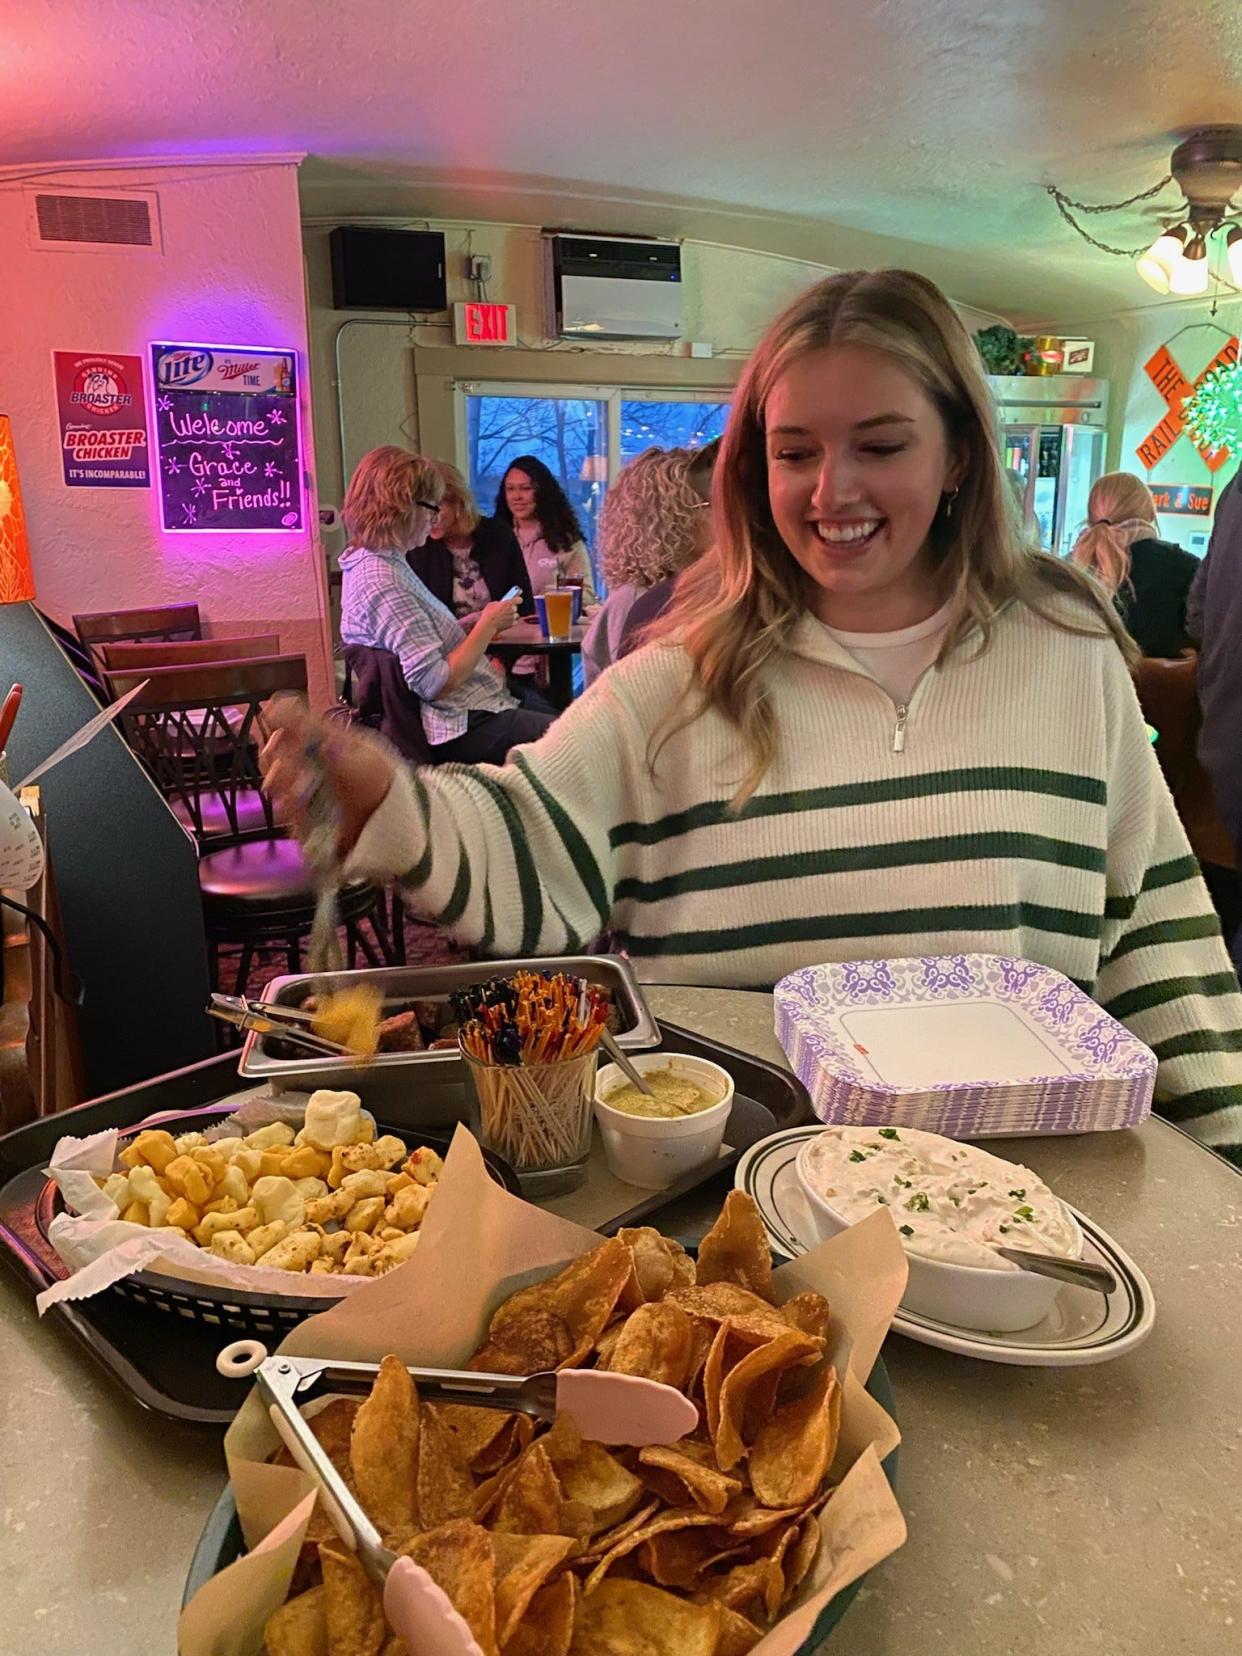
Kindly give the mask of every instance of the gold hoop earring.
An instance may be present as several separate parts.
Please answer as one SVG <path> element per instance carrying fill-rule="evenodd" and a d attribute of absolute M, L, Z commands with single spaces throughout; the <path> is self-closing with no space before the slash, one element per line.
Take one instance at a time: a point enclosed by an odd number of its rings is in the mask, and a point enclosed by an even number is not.
<path fill-rule="evenodd" d="M 954 505 L 959 493 L 959 488 L 955 487 L 944 496 L 945 510 L 945 515 L 946 519 L 951 519 L 953 514 Z"/>

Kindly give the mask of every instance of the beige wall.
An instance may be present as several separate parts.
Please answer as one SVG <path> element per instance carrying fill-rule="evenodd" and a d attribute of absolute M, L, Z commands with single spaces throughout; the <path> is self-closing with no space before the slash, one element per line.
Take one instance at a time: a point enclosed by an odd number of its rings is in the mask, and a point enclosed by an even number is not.
<path fill-rule="evenodd" d="M 76 613 L 197 600 L 208 629 L 219 634 L 276 631 L 286 651 L 306 654 L 314 695 L 321 701 L 330 689 L 323 562 L 313 529 L 315 502 L 306 392 L 303 401 L 308 528 L 295 532 L 165 534 L 160 526 L 156 488 L 65 487 L 61 462 L 52 363 L 54 349 L 134 354 L 146 359 L 151 340 L 293 347 L 305 361 L 307 338 L 303 274 L 298 255 L 299 215 L 295 163 L 148 165 L 41 174 L 41 184 L 95 191 L 149 189 L 158 194 L 162 247 L 158 254 L 120 247 L 103 252 L 34 248 L 27 237 L 25 192 L 16 178 L 0 184 L 0 395 L 12 422 L 29 528 L 39 604 L 64 624 Z"/>
<path fill-rule="evenodd" d="M 489 379 L 720 390 L 733 386 L 746 356 L 774 314 L 795 295 L 836 267 L 740 248 L 687 240 L 682 249 L 685 339 L 710 342 L 716 354 L 710 359 L 690 359 L 682 342 L 615 343 L 589 348 L 544 337 L 541 244 L 539 227 L 439 221 L 430 225 L 446 234 L 449 302 L 475 297 L 465 272 L 470 254 L 486 254 L 494 261 L 487 296 L 516 305 L 519 346 L 513 349 L 455 348 L 450 321 L 419 322 L 332 309 L 327 224 L 304 225 L 320 498 L 339 506 L 342 492 L 342 423 L 345 474 L 366 450 L 381 443 L 405 444 L 452 458 L 455 447 L 452 388 L 455 379 Z M 995 319 L 964 310 L 962 315 L 972 329 Z"/>

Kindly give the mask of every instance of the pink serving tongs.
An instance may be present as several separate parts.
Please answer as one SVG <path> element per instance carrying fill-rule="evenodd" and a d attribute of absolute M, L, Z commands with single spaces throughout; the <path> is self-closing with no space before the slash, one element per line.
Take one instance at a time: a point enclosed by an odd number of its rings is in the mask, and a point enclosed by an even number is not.
<path fill-rule="evenodd" d="M 436 1656 L 484 1656 L 467 1624 L 424 1568 L 388 1549 L 301 1415 L 301 1405 L 330 1394 L 368 1395 L 380 1365 L 270 1355 L 259 1341 L 242 1339 L 223 1349 L 216 1360 L 219 1372 L 229 1378 L 254 1377 L 273 1424 L 298 1465 L 316 1482 L 328 1516 L 371 1579 L 381 1587 L 386 1618 L 410 1650 L 436 1651 Z M 640 1446 L 677 1441 L 698 1424 L 698 1408 L 675 1388 L 639 1377 L 586 1370 L 564 1370 L 525 1377 L 409 1367 L 422 1398 L 525 1413 L 551 1424 L 559 1410 L 571 1417 L 587 1440 L 616 1445 Z"/>

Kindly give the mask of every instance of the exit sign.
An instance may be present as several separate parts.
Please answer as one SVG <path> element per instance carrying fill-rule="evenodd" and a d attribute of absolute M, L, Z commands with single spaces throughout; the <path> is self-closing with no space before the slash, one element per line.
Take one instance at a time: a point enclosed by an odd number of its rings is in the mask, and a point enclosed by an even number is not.
<path fill-rule="evenodd" d="M 454 305 L 454 320 L 455 342 L 459 345 L 478 345 L 503 346 L 516 344 L 516 321 L 513 305 L 477 301 L 459 302 Z"/>

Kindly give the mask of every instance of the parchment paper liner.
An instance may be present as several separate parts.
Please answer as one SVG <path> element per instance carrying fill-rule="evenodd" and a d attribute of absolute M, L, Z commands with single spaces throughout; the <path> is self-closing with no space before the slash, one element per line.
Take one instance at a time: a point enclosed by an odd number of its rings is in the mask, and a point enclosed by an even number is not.
<path fill-rule="evenodd" d="M 414 1258 L 371 1285 L 371 1289 L 302 1322 L 279 1347 L 285 1353 L 377 1362 L 388 1352 L 423 1366 L 457 1366 L 477 1348 L 493 1309 L 509 1294 L 598 1245 L 600 1237 L 517 1199 L 489 1179 L 476 1141 L 459 1126 Z M 755 1656 L 794 1656 L 829 1599 L 898 1548 L 906 1538 L 905 1522 L 880 1465 L 900 1439 L 895 1423 L 864 1387 L 907 1282 L 906 1257 L 889 1214 L 879 1212 L 774 1273 L 778 1300 L 808 1289 L 824 1293 L 832 1309 L 828 1354 L 844 1377 L 841 1442 L 832 1475 L 842 1481 L 820 1517 L 825 1543 L 792 1608 L 755 1648 Z M 243 1531 L 252 1550 L 276 1533 L 280 1541 L 231 1565 L 195 1595 L 183 1611 L 178 1626 L 179 1656 L 258 1656 L 264 1617 L 283 1600 L 309 1513 L 309 1480 L 298 1470 L 264 1464 L 280 1442 L 253 1390 L 225 1436 L 226 1457 Z"/>

